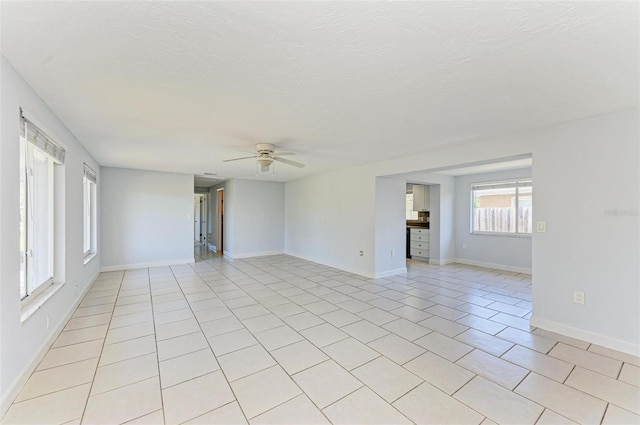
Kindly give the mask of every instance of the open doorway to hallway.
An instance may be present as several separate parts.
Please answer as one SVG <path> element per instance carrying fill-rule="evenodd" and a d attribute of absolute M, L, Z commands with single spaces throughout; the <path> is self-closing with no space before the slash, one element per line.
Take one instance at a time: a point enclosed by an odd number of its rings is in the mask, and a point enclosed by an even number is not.
<path fill-rule="evenodd" d="M 224 187 L 221 188 L 211 188 L 208 192 L 202 193 L 196 193 L 194 196 L 194 255 L 197 262 L 224 255 L 225 238 L 224 213 Z M 198 238 L 198 231 L 202 231 L 202 235 Z M 198 210 L 200 214 L 198 217 Z"/>
<path fill-rule="evenodd" d="M 208 244 L 207 237 L 208 195 L 205 193 L 195 193 L 194 196 L 194 247 L 203 247 L 207 250 Z"/>

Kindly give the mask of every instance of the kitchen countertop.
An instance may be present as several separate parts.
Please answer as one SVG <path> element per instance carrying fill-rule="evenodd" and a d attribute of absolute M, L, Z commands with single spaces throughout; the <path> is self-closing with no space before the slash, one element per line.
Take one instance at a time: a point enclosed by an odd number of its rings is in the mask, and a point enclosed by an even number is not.
<path fill-rule="evenodd" d="M 406 227 L 409 228 L 418 228 L 429 229 L 429 225 L 427 224 L 407 224 Z"/>

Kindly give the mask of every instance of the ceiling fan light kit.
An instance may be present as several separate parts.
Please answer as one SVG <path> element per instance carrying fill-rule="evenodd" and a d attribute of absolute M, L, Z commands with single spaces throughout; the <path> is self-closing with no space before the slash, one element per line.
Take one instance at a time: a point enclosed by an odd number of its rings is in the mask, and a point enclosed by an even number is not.
<path fill-rule="evenodd" d="M 264 157 L 258 157 L 257 160 L 257 164 L 259 164 L 261 173 L 262 172 L 266 172 L 270 169 L 269 168 L 273 162 L 273 159 Z"/>
<path fill-rule="evenodd" d="M 294 161 L 282 158 L 280 156 L 292 155 L 296 155 L 291 152 L 276 152 L 275 150 L 276 146 L 269 143 L 259 143 L 255 145 L 256 154 L 252 156 L 236 158 L 225 160 L 222 162 L 228 162 L 246 159 L 256 158 L 256 169 L 259 166 L 261 172 L 267 172 L 271 166 L 275 161 L 279 162 L 299 168 L 305 167 L 304 164 Z"/>

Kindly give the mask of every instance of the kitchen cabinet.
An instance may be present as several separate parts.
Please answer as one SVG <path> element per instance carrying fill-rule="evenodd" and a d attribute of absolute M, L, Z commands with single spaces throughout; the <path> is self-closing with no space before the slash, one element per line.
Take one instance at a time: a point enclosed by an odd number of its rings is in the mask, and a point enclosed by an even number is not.
<path fill-rule="evenodd" d="M 421 260 L 428 260 L 430 256 L 430 233 L 429 229 L 419 228 L 410 228 L 410 254 L 412 259 Z"/>
<path fill-rule="evenodd" d="M 413 185 L 413 211 L 428 211 L 430 207 L 430 187 L 427 185 Z"/>

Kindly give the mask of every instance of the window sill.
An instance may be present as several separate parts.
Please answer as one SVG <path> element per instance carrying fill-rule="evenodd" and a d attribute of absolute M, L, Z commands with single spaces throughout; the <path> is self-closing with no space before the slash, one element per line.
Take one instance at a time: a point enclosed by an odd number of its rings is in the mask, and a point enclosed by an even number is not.
<path fill-rule="evenodd" d="M 92 252 L 84 256 L 83 261 L 83 265 L 85 265 L 89 263 L 97 254 L 98 253 Z"/>
<path fill-rule="evenodd" d="M 49 285 L 49 287 L 41 292 L 31 299 L 27 299 L 21 306 L 21 323 L 23 323 L 37 311 L 49 299 L 65 284 L 63 283 L 54 283 Z"/>
<path fill-rule="evenodd" d="M 502 237 L 521 238 L 530 239 L 532 238 L 532 234 L 525 234 L 521 233 L 517 234 L 513 233 L 506 233 L 486 232 L 470 232 L 471 235 L 488 236 L 497 236 Z"/>

